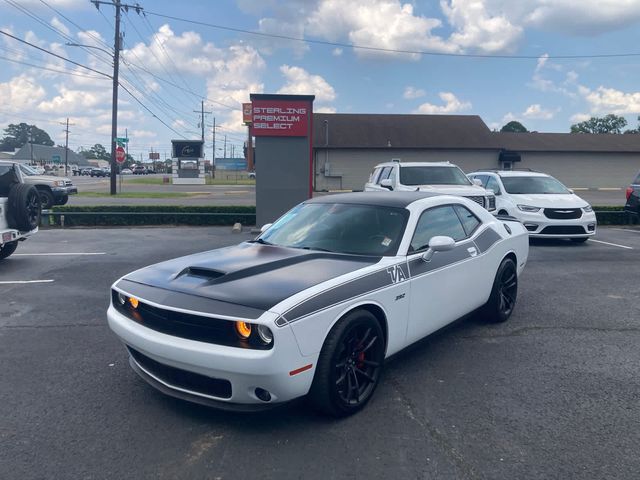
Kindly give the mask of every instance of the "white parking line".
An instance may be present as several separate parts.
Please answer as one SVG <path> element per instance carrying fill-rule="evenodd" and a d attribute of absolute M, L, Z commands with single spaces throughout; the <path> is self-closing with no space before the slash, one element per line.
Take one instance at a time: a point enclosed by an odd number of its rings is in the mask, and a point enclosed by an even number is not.
<path fill-rule="evenodd" d="M 593 239 L 589 239 L 589 242 L 594 242 L 617 247 L 627 249 L 633 249 L 633 247 L 626 246 L 612 243 L 602 241 Z"/>
<path fill-rule="evenodd" d="M 0 281 L 0 285 L 17 284 L 28 284 L 45 283 L 49 283 L 54 282 L 53 278 L 48 280 L 30 280 L 26 281 L 22 280 L 22 281 L 18 280 L 14 281 Z"/>
<path fill-rule="evenodd" d="M 636 233 L 640 233 L 640 230 L 629 229 L 621 228 L 611 228 L 611 230 L 623 231 Z"/>
<path fill-rule="evenodd" d="M 98 252 L 96 253 L 23 253 L 13 254 L 13 256 L 84 256 L 105 255 L 107 252 Z"/>

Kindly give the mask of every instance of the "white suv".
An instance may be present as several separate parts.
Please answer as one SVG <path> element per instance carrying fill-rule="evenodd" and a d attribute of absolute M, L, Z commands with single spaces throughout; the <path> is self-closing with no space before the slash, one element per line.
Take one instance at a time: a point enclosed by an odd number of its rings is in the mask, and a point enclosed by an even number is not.
<path fill-rule="evenodd" d="M 583 242 L 596 233 L 596 217 L 591 206 L 556 179 L 546 174 L 532 171 L 498 171 L 489 170 L 470 173 L 469 178 L 475 181 L 479 180 L 486 189 L 493 191 L 496 196 L 497 215 L 509 215 L 521 220 L 531 237 L 568 238 L 576 242 Z"/>
<path fill-rule="evenodd" d="M 460 168 L 449 162 L 404 162 L 393 161 L 380 164 L 375 167 L 364 187 L 364 191 L 421 191 L 466 197 L 476 202 L 489 211 L 495 211 L 495 196 L 484 188 L 469 180 Z"/>
<path fill-rule="evenodd" d="M 10 161 L 0 161 L 0 260 L 7 258 L 16 250 L 19 241 L 24 240 L 38 231 L 41 210 L 40 199 L 37 189 L 32 185 L 24 183 L 18 164 Z"/>

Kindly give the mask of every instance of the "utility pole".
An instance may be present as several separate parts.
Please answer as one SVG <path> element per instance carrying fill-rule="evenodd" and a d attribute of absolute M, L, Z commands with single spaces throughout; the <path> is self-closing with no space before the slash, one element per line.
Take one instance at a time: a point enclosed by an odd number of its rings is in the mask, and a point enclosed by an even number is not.
<path fill-rule="evenodd" d="M 214 116 L 213 121 L 212 134 L 213 134 L 212 155 L 212 178 L 215 178 L 215 154 L 216 134 L 216 120 Z"/>
<path fill-rule="evenodd" d="M 71 125 L 75 125 L 69 123 L 69 119 L 67 116 L 66 123 L 61 123 L 61 125 L 66 125 L 66 127 L 64 131 L 66 135 L 65 140 L 65 175 L 68 175 L 68 148 L 69 126 Z"/>
<path fill-rule="evenodd" d="M 205 114 L 213 114 L 213 112 L 205 112 L 204 109 L 204 101 L 201 101 L 201 110 L 199 111 L 192 111 L 195 113 L 200 113 L 201 115 L 200 125 L 201 127 L 201 138 L 204 143 L 205 136 L 204 138 L 205 124 Z"/>
<path fill-rule="evenodd" d="M 124 4 L 119 0 L 108 1 L 98 0 L 90 0 L 99 11 L 100 5 L 107 5 L 115 7 L 114 49 L 113 62 L 112 107 L 111 153 L 110 194 L 114 196 L 117 192 L 117 172 L 116 151 L 118 100 L 118 93 L 119 79 L 118 81 L 120 51 L 122 44 L 122 38 L 120 31 L 121 9 L 124 8 L 127 12 L 130 7 L 140 14 L 144 9 L 138 5 L 132 5 Z"/>
<path fill-rule="evenodd" d="M 223 153 L 225 160 L 226 158 L 226 149 L 227 137 L 225 134 L 224 139 L 224 155 Z"/>

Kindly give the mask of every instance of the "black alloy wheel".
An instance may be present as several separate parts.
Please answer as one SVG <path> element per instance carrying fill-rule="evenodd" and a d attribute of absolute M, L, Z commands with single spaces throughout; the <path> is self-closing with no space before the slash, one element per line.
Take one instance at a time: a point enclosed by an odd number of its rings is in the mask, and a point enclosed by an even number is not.
<path fill-rule="evenodd" d="M 505 258 L 501 263 L 496 274 L 491 294 L 489 300 L 485 306 L 484 312 L 487 320 L 491 322 L 498 323 L 507 321 L 513 312 L 516 303 L 518 287 L 518 282 L 516 266 L 513 260 L 509 258 Z"/>
<path fill-rule="evenodd" d="M 42 189 L 41 189 L 39 190 L 38 190 L 40 197 L 40 202 L 43 209 L 50 209 L 55 203 L 55 201 L 53 195 L 50 191 Z"/>
<path fill-rule="evenodd" d="M 14 242 L 10 242 L 3 244 L 5 245 L 0 246 L 0 260 L 2 260 L 8 257 L 12 254 L 14 253 L 17 248 L 18 244 L 18 241 L 12 241 Z"/>
<path fill-rule="evenodd" d="M 11 220 L 10 226 L 21 231 L 30 231 L 34 229 L 39 225 L 41 208 L 40 196 L 38 190 L 33 186 L 26 184 L 15 184 L 12 188 L 9 194 L 9 208 Z"/>
<path fill-rule="evenodd" d="M 362 409 L 372 396 L 377 386 L 382 370 L 385 352 L 385 344 L 384 335 L 377 319 L 368 311 L 356 311 L 349 314 L 336 324 L 327 337 L 319 358 L 313 383 L 310 393 L 311 400 L 318 409 L 330 415 L 340 417 L 350 415 Z"/>

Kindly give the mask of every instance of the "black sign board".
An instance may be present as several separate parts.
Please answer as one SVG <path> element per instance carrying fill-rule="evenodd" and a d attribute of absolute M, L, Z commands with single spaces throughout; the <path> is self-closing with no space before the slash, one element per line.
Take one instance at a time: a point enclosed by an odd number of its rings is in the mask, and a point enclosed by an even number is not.
<path fill-rule="evenodd" d="M 172 158 L 203 158 L 203 141 L 199 140 L 172 140 Z"/>

